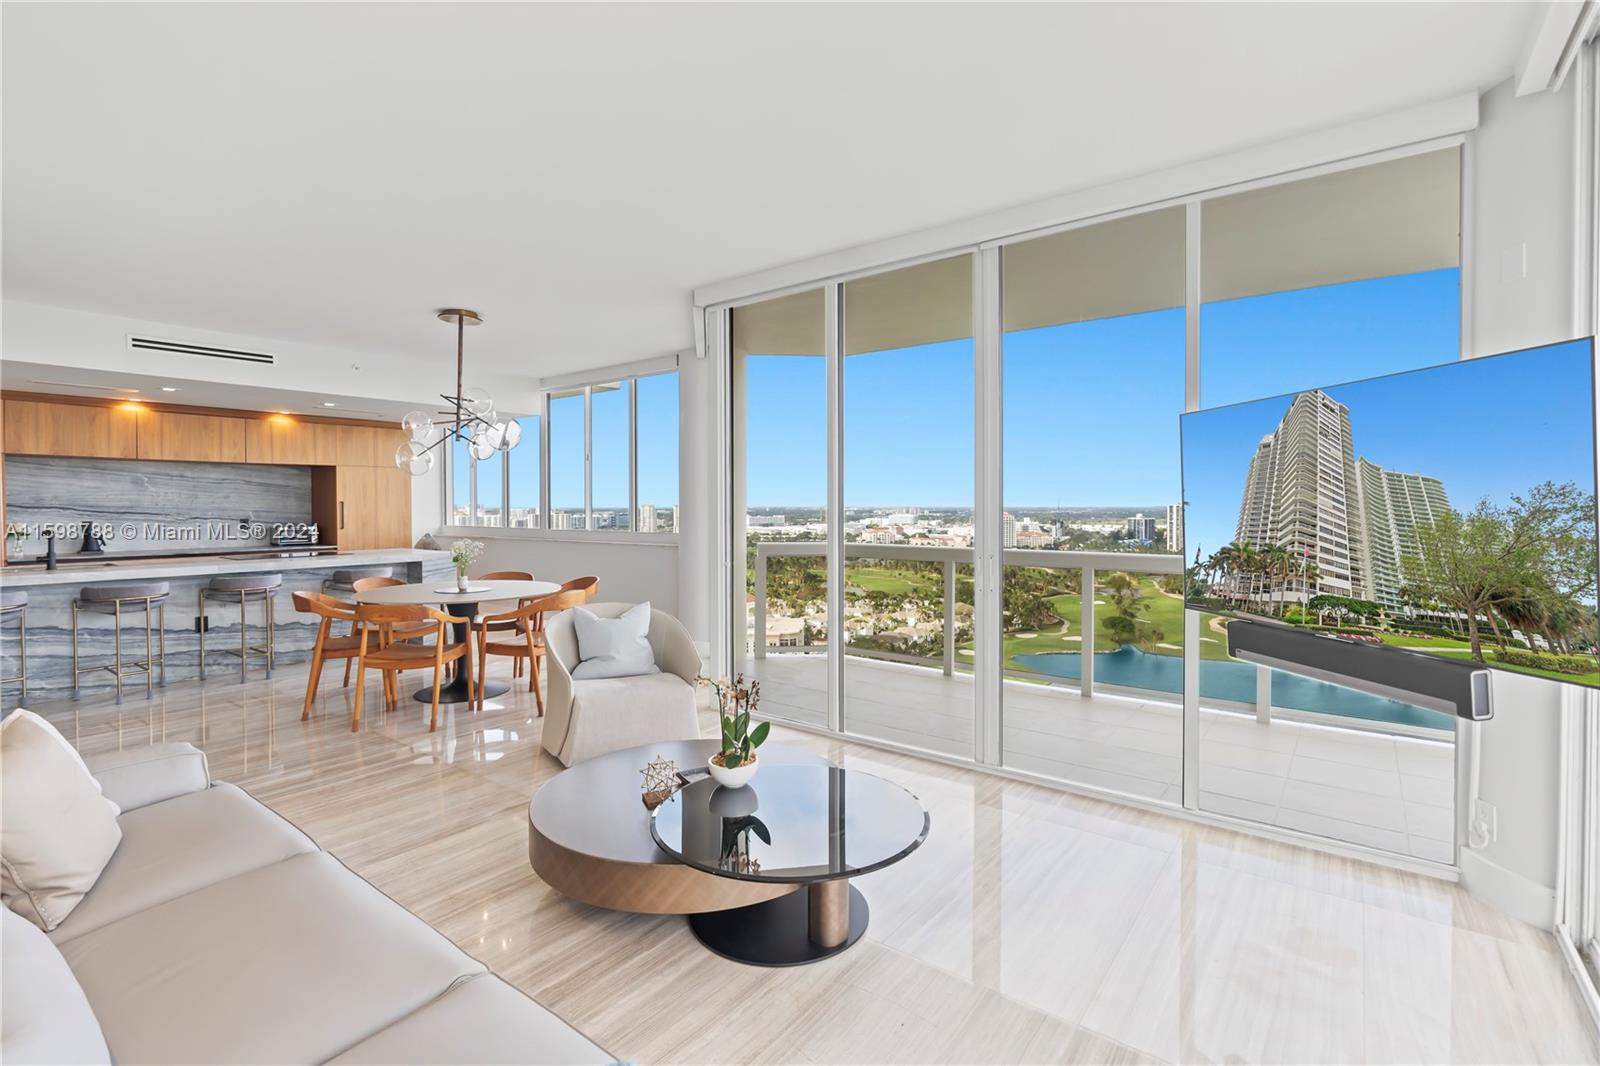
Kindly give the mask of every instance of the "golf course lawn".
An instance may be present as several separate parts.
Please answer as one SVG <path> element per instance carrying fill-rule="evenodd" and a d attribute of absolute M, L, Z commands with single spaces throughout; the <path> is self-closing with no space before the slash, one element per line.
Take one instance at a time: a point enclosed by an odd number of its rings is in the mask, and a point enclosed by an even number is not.
<path fill-rule="evenodd" d="M 1066 594 L 1050 598 L 1050 603 L 1065 625 L 1004 635 L 1003 650 L 1005 669 L 1026 671 L 1030 668 L 1016 662 L 1015 655 L 1083 651 L 1079 628 L 1081 600 L 1077 594 Z M 866 593 L 876 591 L 935 599 L 941 595 L 941 574 L 931 570 L 904 570 L 851 563 L 846 573 L 851 590 Z M 1180 656 L 1183 639 L 1183 600 L 1160 591 L 1153 576 L 1137 578 L 1142 601 L 1149 606 L 1139 615 L 1161 628 L 1160 643 L 1178 646 L 1146 649 L 1157 654 Z M 1388 633 L 1378 635 L 1386 645 L 1454 658 L 1467 657 L 1469 646 L 1465 640 Z M 1200 658 L 1208 660 L 1227 660 L 1226 636 L 1211 624 L 1218 616 L 1202 612 Z M 1102 588 L 1095 607 L 1096 629 L 1095 652 L 1116 652 L 1117 645 L 1107 636 L 1103 622 L 1115 610 Z M 1600 671 L 1576 675 L 1496 664 L 1504 669 L 1575 683 L 1600 687 Z M 960 646 L 970 654 L 973 646 L 969 642 Z M 1492 649 L 1489 641 L 1485 642 L 1486 654 Z"/>
<path fill-rule="evenodd" d="M 1081 597 L 1072 593 L 1050 598 L 1053 608 L 1065 623 L 1065 633 L 1059 628 L 1005 634 L 1003 646 L 1004 667 L 1009 670 L 1029 670 L 1027 666 L 1016 662 L 1015 655 L 1060 652 L 1079 652 L 1083 650 L 1079 626 L 1081 606 Z M 1183 639 L 1183 603 L 1180 598 L 1166 594 L 1159 589 L 1154 578 L 1138 578 L 1141 598 L 1149 607 L 1139 615 L 1160 627 L 1162 634 L 1159 643 L 1175 646 L 1148 649 L 1157 654 L 1180 656 Z M 1227 660 L 1225 635 L 1210 626 L 1216 615 L 1203 613 L 1201 617 L 1201 633 L 1200 654 L 1202 659 Z M 1103 621 L 1116 610 L 1102 590 L 1094 609 L 1096 624 L 1095 652 L 1113 652 L 1119 646 L 1107 636 Z"/>

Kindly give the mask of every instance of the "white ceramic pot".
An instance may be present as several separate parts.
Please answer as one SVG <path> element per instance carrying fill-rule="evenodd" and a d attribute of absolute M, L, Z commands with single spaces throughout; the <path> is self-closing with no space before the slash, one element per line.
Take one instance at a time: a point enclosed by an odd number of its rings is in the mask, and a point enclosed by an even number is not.
<path fill-rule="evenodd" d="M 758 769 L 758 755 L 753 757 L 736 768 L 727 768 L 712 760 L 708 760 L 708 769 L 713 779 L 721 786 L 731 789 L 741 788 L 748 784 Z"/>

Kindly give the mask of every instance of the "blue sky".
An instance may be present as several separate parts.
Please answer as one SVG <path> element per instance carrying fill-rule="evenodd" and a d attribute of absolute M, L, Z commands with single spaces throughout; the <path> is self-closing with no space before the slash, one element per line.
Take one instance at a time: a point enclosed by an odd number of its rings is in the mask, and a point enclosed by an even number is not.
<path fill-rule="evenodd" d="M 1178 417 L 1183 407 L 1184 315 L 1176 309 L 1008 333 L 1004 345 L 1004 501 L 1010 507 L 1105 506 L 1157 507 L 1178 500 L 1180 479 Z M 1458 354 L 1459 272 L 1450 269 L 1209 304 L 1202 306 L 1202 400 L 1210 406 L 1447 361 Z M 973 491 L 973 342 L 956 341 L 847 357 L 845 362 L 846 506 L 971 506 Z M 819 356 L 764 356 L 747 360 L 748 504 L 755 507 L 822 506 L 826 485 L 825 367 Z"/>
<path fill-rule="evenodd" d="M 1453 507 L 1464 511 L 1486 497 L 1497 505 L 1545 480 L 1574 483 L 1594 492 L 1594 439 L 1588 344 L 1585 340 L 1487 359 L 1459 361 L 1430 369 L 1324 389 L 1332 397 L 1350 408 L 1354 454 L 1391 469 L 1437 477 L 1444 485 Z M 1275 429 L 1293 398 L 1285 396 L 1195 413 L 1184 418 L 1184 475 L 1187 500 L 1186 557 L 1210 553 L 1233 539 L 1248 462 L 1261 438 Z M 1517 430 L 1501 435 L 1512 418 Z"/>

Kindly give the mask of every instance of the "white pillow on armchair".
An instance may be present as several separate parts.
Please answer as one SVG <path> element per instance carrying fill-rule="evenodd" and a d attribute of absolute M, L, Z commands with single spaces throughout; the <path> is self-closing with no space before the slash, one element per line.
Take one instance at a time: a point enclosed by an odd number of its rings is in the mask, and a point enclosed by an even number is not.
<path fill-rule="evenodd" d="M 651 604 L 647 600 L 629 609 L 616 618 L 602 618 L 580 606 L 571 608 L 580 661 L 570 672 L 574 680 L 629 677 L 659 673 L 648 637 L 651 619 Z"/>

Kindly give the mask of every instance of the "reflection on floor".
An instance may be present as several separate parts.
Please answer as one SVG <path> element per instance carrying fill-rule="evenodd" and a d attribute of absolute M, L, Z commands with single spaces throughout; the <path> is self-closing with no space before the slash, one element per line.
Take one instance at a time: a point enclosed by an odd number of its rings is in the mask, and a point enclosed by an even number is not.
<path fill-rule="evenodd" d="M 1266 726 L 1234 712 L 1203 709 L 1198 771 L 1201 809 L 1444 863 L 1452 863 L 1454 821 L 1454 744 L 1276 719 Z M 1150 799 L 1182 802 L 1182 707 L 1169 702 L 1102 694 L 1086 701 L 1075 690 L 1009 682 L 1004 689 L 1003 746 L 1005 765 L 1026 772 Z M 970 759 L 973 748 L 974 697 L 971 677 L 946 677 L 936 669 L 853 658 L 846 659 L 846 728 L 852 732 Z M 819 726 L 826 723 L 826 665 L 822 656 L 771 655 L 748 665 L 746 672 L 762 681 L 765 706 L 772 715 Z"/>
<path fill-rule="evenodd" d="M 1599 1053 L 1552 938 L 1480 904 L 1451 884 L 1095 800 L 780 728 L 773 737 L 905 784 L 931 809 L 929 841 L 903 862 L 859 880 L 873 912 L 865 939 L 843 955 L 813 966 L 771 970 L 743 967 L 702 950 L 681 919 L 606 912 L 563 900 L 532 874 L 526 859 L 526 806 L 531 792 L 560 767 L 538 747 L 540 724 L 526 691 L 509 693 L 480 714 L 442 714 L 439 734 L 426 732 L 426 708 L 409 700 L 349 732 L 348 694 L 329 679 L 310 722 L 299 721 L 304 669 L 296 666 L 267 681 L 186 683 L 116 709 L 103 694 L 33 706 L 87 752 L 183 738 L 206 748 L 214 777 L 244 785 L 389 894 L 625 1060 L 644 1062 L 1243 1062 L 1596 1061 Z"/>

